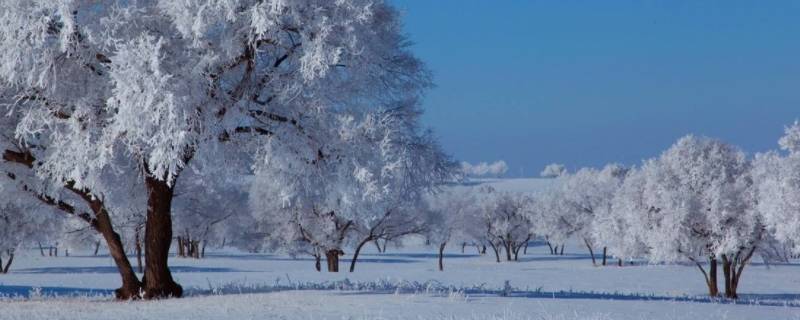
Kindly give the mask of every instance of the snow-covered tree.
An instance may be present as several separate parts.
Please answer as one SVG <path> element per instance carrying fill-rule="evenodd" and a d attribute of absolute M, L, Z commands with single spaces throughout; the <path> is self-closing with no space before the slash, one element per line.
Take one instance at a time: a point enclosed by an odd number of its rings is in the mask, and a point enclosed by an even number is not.
<path fill-rule="evenodd" d="M 708 285 L 710 295 L 717 296 L 717 262 L 722 260 L 725 277 L 725 297 L 736 298 L 736 290 L 743 271 L 764 235 L 761 219 L 752 207 L 754 203 L 749 162 L 742 151 L 733 146 L 713 139 L 687 136 L 680 139 L 658 158 L 646 162 L 640 171 L 644 176 L 643 205 L 633 203 L 632 207 L 646 208 L 646 212 L 640 213 L 642 219 L 633 226 L 647 247 L 649 259 L 653 261 L 679 261 L 687 259 L 695 263 L 702 272 Z M 708 273 L 703 266 L 702 260 L 709 261 Z"/>
<path fill-rule="evenodd" d="M 172 234 L 172 200 L 183 169 L 191 163 L 206 161 L 197 155 L 221 143 L 237 144 L 245 148 L 260 145 L 249 141 L 271 137 L 291 146 L 309 144 L 304 131 L 306 119 L 325 116 L 329 110 L 340 108 L 367 108 L 417 96 L 418 89 L 427 85 L 427 73 L 421 71 L 421 64 L 407 51 L 395 10 L 381 1 L 365 0 L 338 1 L 308 0 L 303 1 L 209 0 L 191 2 L 164 0 L 134 1 L 39 1 L 13 0 L 0 3 L 0 15 L 5 23 L 0 28 L 0 80 L 15 102 L 13 106 L 22 116 L 16 127 L 16 138 L 26 146 L 21 157 L 36 160 L 30 162 L 37 175 L 68 186 L 94 199 L 100 199 L 103 171 L 117 171 L 118 162 L 133 163 L 147 193 L 145 240 L 147 266 L 144 277 L 144 298 L 180 296 L 183 289 L 172 279 L 167 263 Z M 302 155 L 313 160 L 317 153 Z"/>
<path fill-rule="evenodd" d="M 505 252 L 507 261 L 517 260 L 519 252 L 533 236 L 529 210 L 531 210 L 531 197 L 527 194 L 497 191 L 492 188 L 481 188 L 478 196 L 481 213 L 481 224 L 484 229 L 485 239 L 495 253 L 496 262 L 500 262 L 500 252 Z"/>
<path fill-rule="evenodd" d="M 531 210 L 527 211 L 528 219 L 536 222 L 532 227 L 532 232 L 540 237 L 544 239 L 550 250 L 550 254 L 559 254 L 559 245 L 562 253 L 563 253 L 565 241 L 572 236 L 573 230 L 572 223 L 562 218 L 568 216 L 573 212 L 572 207 L 568 206 L 564 198 L 563 188 L 559 185 L 564 184 L 565 178 L 559 178 L 549 187 L 534 194 L 532 198 Z"/>
<path fill-rule="evenodd" d="M 791 126 L 786 128 L 785 134 L 779 141 L 781 148 L 789 153 L 785 156 L 774 152 L 757 155 L 754 161 L 753 177 L 756 182 L 757 208 L 763 217 L 765 225 L 769 228 L 770 234 L 777 240 L 788 246 L 796 254 L 800 254 L 800 123 L 796 122 Z"/>
<path fill-rule="evenodd" d="M 467 162 L 461 162 L 461 170 L 464 175 L 470 177 L 500 177 L 504 175 L 508 170 L 508 166 L 505 161 L 499 160 L 492 163 L 482 162 L 473 165 Z"/>
<path fill-rule="evenodd" d="M 616 191 L 612 196 L 610 210 L 602 210 L 596 215 L 592 230 L 592 235 L 595 240 L 607 247 L 610 254 L 618 258 L 620 267 L 623 260 L 645 257 L 647 253 L 647 249 L 643 237 L 648 235 L 637 233 L 640 229 L 635 227 L 645 224 L 644 218 L 649 208 L 643 195 L 645 190 L 646 176 L 638 169 L 630 169 Z"/>
<path fill-rule="evenodd" d="M 554 178 L 559 177 L 566 174 L 567 172 L 566 167 L 561 164 L 553 163 L 548 165 L 547 165 L 540 174 L 541 177 L 546 178 Z"/>
<path fill-rule="evenodd" d="M 626 168 L 616 164 L 611 164 L 600 170 L 584 168 L 571 175 L 566 175 L 563 183 L 559 184 L 561 195 L 560 199 L 563 203 L 564 210 L 553 211 L 562 215 L 558 218 L 562 222 L 555 225 L 566 227 L 565 234 L 570 235 L 575 235 L 583 241 L 590 253 L 593 264 L 596 264 L 594 249 L 599 245 L 603 246 L 602 264 L 606 265 L 606 254 L 607 248 L 594 237 L 594 224 L 598 216 L 606 216 L 611 214 L 611 202 L 615 193 L 624 179 L 627 172 Z"/>
<path fill-rule="evenodd" d="M 432 243 L 438 245 L 439 263 L 439 271 L 444 270 L 443 257 L 444 251 L 448 243 L 462 244 L 462 249 L 469 242 L 475 241 L 484 230 L 481 227 L 481 211 L 478 204 L 474 189 L 470 188 L 452 189 L 426 196 L 426 206 L 431 212 L 432 221 L 426 233 L 426 238 Z"/>

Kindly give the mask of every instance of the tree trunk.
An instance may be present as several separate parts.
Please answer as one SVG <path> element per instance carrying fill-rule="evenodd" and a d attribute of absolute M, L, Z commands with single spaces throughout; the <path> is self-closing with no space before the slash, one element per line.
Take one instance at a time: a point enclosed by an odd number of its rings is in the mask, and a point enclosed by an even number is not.
<path fill-rule="evenodd" d="M 192 257 L 199 260 L 200 256 L 199 241 L 197 240 L 193 240 L 192 243 L 192 251 L 193 253 Z"/>
<path fill-rule="evenodd" d="M 177 255 L 180 257 L 185 257 L 185 251 L 183 238 L 180 236 L 178 236 L 177 239 L 177 243 L 178 251 Z"/>
<path fill-rule="evenodd" d="M 607 247 L 603 247 L 602 265 L 605 266 L 607 265 Z"/>
<path fill-rule="evenodd" d="M 205 250 L 207 245 L 207 241 L 205 239 L 203 242 L 202 240 L 202 245 L 200 251 L 200 258 L 204 258 L 205 254 Z"/>
<path fill-rule="evenodd" d="M 8 254 L 9 256 L 9 258 L 5 266 L 2 266 L 2 263 L 0 263 L 0 267 L 2 267 L 2 273 L 6 274 L 9 272 L 10 268 L 11 265 L 14 259 L 14 255 L 13 250 L 9 250 Z"/>
<path fill-rule="evenodd" d="M 139 273 L 143 273 L 142 254 L 142 250 L 140 234 L 141 231 L 140 228 L 136 228 L 135 233 L 135 252 L 137 260 L 137 265 Z"/>
<path fill-rule="evenodd" d="M 461 249 L 461 253 L 464 254 L 465 252 L 466 242 L 463 242 L 462 245 Z"/>
<path fill-rule="evenodd" d="M 100 241 L 96 241 L 95 245 L 94 256 L 97 256 L 99 251 L 100 245 Z"/>
<path fill-rule="evenodd" d="M 744 257 L 740 258 L 741 252 L 730 259 L 725 255 L 722 255 L 723 263 L 723 269 L 725 281 L 725 298 L 736 299 L 738 298 L 737 290 L 740 278 L 744 268 L 751 258 L 755 248 L 752 248 Z"/>
<path fill-rule="evenodd" d="M 446 242 L 442 242 L 444 243 L 441 243 L 439 249 L 439 253 L 438 260 L 439 270 L 442 271 L 444 270 L 443 261 L 443 254 L 446 244 Z"/>
<path fill-rule="evenodd" d="M 53 255 L 53 248 L 51 245 L 48 249 L 48 256 L 52 257 Z"/>
<path fill-rule="evenodd" d="M 527 250 L 529 245 L 529 241 L 526 241 L 525 245 L 524 246 L 523 254 L 526 255 L 527 255 Z"/>
<path fill-rule="evenodd" d="M 553 247 L 551 243 L 548 241 L 546 241 L 547 246 L 549 247 L 550 253 L 551 255 L 555 255 L 556 253 L 556 252 Z"/>
<path fill-rule="evenodd" d="M 339 270 L 339 256 L 343 254 L 342 250 L 338 249 L 334 249 L 332 250 L 328 250 L 326 253 L 326 257 L 328 269 L 329 272 L 338 272 Z M 352 265 L 351 263 L 351 271 L 354 267 L 354 261 Z"/>
<path fill-rule="evenodd" d="M 387 252 L 387 248 L 388 246 L 389 240 L 385 240 L 387 241 L 384 241 L 382 248 L 382 253 L 386 253 Z"/>
<path fill-rule="evenodd" d="M 379 239 L 375 239 L 377 240 L 374 240 L 374 243 L 377 249 L 378 253 L 382 253 L 383 252 L 379 242 Z"/>
<path fill-rule="evenodd" d="M 480 254 L 484 255 L 485 253 L 486 255 L 487 248 L 485 244 L 481 246 L 481 249 Z"/>
<path fill-rule="evenodd" d="M 507 261 L 511 261 L 512 259 L 512 245 L 510 241 L 504 241 L 504 246 L 505 248 Z"/>
<path fill-rule="evenodd" d="M 618 261 L 618 266 L 621 267 L 623 266 L 623 262 L 621 258 L 619 258 Z"/>
<path fill-rule="evenodd" d="M 584 242 L 589 251 L 592 261 L 593 265 L 597 266 L 596 265 L 596 262 L 592 247 L 591 246 L 588 240 L 584 238 Z"/>
<path fill-rule="evenodd" d="M 45 256 L 44 249 L 41 243 L 42 242 L 38 242 L 38 245 L 40 250 L 41 256 L 45 257 L 43 256 Z"/>
<path fill-rule="evenodd" d="M 116 298 L 126 300 L 131 299 L 135 299 L 139 297 L 142 284 L 132 269 L 119 235 L 114 229 L 109 215 L 105 207 L 101 201 L 97 200 L 90 200 L 90 207 L 95 214 L 96 222 L 95 228 L 105 239 L 108 250 L 116 265 L 122 279 L 122 287 L 115 290 L 115 294 Z"/>
<path fill-rule="evenodd" d="M 564 255 L 565 244 L 562 244 L 561 247 L 560 251 L 560 255 L 564 256 L 562 255 Z"/>
<path fill-rule="evenodd" d="M 321 256 L 320 254 L 316 254 L 314 255 L 315 259 L 315 268 L 317 272 L 321 272 Z"/>
<path fill-rule="evenodd" d="M 496 262 L 499 263 L 500 263 L 500 257 L 497 246 L 492 242 L 494 241 L 489 241 L 490 245 L 494 252 L 496 257 Z"/>
<path fill-rule="evenodd" d="M 58 257 L 58 249 L 57 244 L 54 248 L 54 256 L 57 257 Z"/>
<path fill-rule="evenodd" d="M 713 297 L 717 297 L 719 295 L 719 291 L 717 283 L 717 260 L 714 258 L 709 258 L 709 272 L 707 280 L 707 284 L 709 291 L 709 296 Z"/>
<path fill-rule="evenodd" d="M 529 234 L 528 235 L 522 244 L 519 244 L 515 249 L 514 256 L 514 260 L 517 261 L 518 261 L 518 255 L 520 250 L 524 247 L 524 251 L 523 254 L 526 254 L 528 244 L 532 236 L 533 235 Z"/>
<path fill-rule="evenodd" d="M 350 267 L 349 272 L 354 272 L 355 267 L 357 260 L 357 259 L 363 246 L 372 239 L 371 237 L 367 237 L 358 244 L 354 252 L 353 258 L 352 258 Z"/>
<path fill-rule="evenodd" d="M 172 235 L 171 204 L 174 194 L 173 188 L 164 181 L 159 180 L 148 174 L 145 179 L 148 196 L 147 217 L 145 231 L 145 260 L 146 264 L 144 278 L 144 298 L 149 299 L 158 298 L 181 297 L 184 289 L 173 280 L 168 264 L 169 250 L 171 245 Z"/>

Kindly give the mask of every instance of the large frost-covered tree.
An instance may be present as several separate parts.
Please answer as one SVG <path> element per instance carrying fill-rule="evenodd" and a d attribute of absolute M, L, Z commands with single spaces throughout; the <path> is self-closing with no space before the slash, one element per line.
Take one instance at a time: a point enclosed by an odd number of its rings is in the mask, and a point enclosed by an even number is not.
<path fill-rule="evenodd" d="M 16 102 L 10 107 L 21 114 L 14 137 L 26 148 L 20 152 L 39 176 L 68 186 L 92 199 L 100 199 L 95 189 L 101 188 L 104 171 L 117 171 L 118 162 L 135 164 L 147 194 L 145 241 L 146 257 L 143 297 L 181 296 L 182 288 L 172 279 L 167 261 L 172 236 L 171 206 L 176 184 L 188 163 L 205 161 L 202 150 L 224 142 L 253 148 L 252 138 L 270 137 L 287 145 L 307 145 L 304 122 L 338 108 L 363 108 L 407 96 L 428 83 L 418 61 L 405 50 L 407 43 L 401 35 L 396 12 L 389 5 L 377 0 L 326 1 L 322 0 L 287 1 L 234 0 L 176 1 L 41 1 L 13 0 L 0 3 L 0 14 L 4 22 L 0 29 L 0 78 L 4 91 Z M 319 150 L 302 156 L 314 160 Z"/>
<path fill-rule="evenodd" d="M 742 152 L 734 146 L 712 139 L 689 136 L 680 139 L 658 158 L 646 162 L 640 170 L 646 180 L 642 185 L 642 204 L 636 195 L 629 199 L 636 202 L 629 206 L 645 210 L 633 226 L 647 247 L 649 258 L 654 261 L 678 261 L 687 259 L 695 263 L 702 272 L 708 285 L 710 295 L 717 296 L 717 263 L 721 260 L 725 277 L 725 297 L 736 298 L 736 290 L 742 273 L 763 237 L 764 230 L 761 219 L 753 207 L 752 179 L 750 173 L 750 163 Z M 708 272 L 700 263 L 704 260 L 708 261 Z"/>

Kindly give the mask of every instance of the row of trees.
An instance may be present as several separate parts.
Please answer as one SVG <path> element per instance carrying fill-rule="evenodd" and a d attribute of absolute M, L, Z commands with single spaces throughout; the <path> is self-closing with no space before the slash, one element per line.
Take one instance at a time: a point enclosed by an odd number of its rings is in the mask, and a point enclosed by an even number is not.
<path fill-rule="evenodd" d="M 514 260 L 530 239 L 541 239 L 557 245 L 569 238 L 579 239 L 588 249 L 593 263 L 598 264 L 594 254 L 602 249 L 602 265 L 606 264 L 607 253 L 619 259 L 618 263 L 621 267 L 624 260 L 642 259 L 656 263 L 686 262 L 695 265 L 702 273 L 710 295 L 719 296 L 718 267 L 722 267 L 725 298 L 737 298 L 737 289 L 746 266 L 757 253 L 766 261 L 777 260 L 785 261 L 792 255 L 800 252 L 800 125 L 796 123 L 786 129 L 785 136 L 778 141 L 784 153 L 773 151 L 749 158 L 739 148 L 715 139 L 691 136 L 683 137 L 658 157 L 644 161 L 640 167 L 627 168 L 617 165 L 609 165 L 600 170 L 585 168 L 569 174 L 561 166 L 551 165 L 542 173 L 555 178 L 552 187 L 534 194 L 515 194 L 494 191 L 490 188 L 467 189 L 439 194 L 429 201 L 430 208 L 441 213 L 440 226 L 432 228 L 434 237 L 440 245 L 440 269 L 442 251 L 447 243 L 489 245 L 495 253 L 497 262 L 501 261 L 500 252 L 505 252 L 506 260 Z"/>

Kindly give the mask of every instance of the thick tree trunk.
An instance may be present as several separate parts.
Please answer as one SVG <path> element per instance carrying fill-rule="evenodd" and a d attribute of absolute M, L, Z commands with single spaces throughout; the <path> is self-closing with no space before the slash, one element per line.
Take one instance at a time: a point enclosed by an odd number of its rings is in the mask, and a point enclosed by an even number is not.
<path fill-rule="evenodd" d="M 145 260 L 146 264 L 144 278 L 144 298 L 149 299 L 158 298 L 181 297 L 184 289 L 173 280 L 168 264 L 169 251 L 172 239 L 171 204 L 174 194 L 174 189 L 165 182 L 148 175 L 145 179 L 148 195 L 147 217 L 145 231 Z"/>
<path fill-rule="evenodd" d="M 358 244 L 354 252 L 353 257 L 351 261 L 349 272 L 354 272 L 355 267 L 357 260 L 358 257 L 363 246 L 372 239 L 371 237 L 367 237 Z"/>
<path fill-rule="evenodd" d="M 510 241 L 504 241 L 504 245 L 506 254 L 507 261 L 512 261 L 512 245 Z"/>
<path fill-rule="evenodd" d="M 342 250 L 338 249 L 335 249 L 326 251 L 326 258 L 327 262 L 328 272 L 339 272 L 339 257 L 343 254 Z M 351 265 L 351 271 L 354 267 L 354 261 Z"/>
<path fill-rule="evenodd" d="M 725 281 L 725 298 L 738 299 L 737 291 L 740 278 L 744 268 L 751 258 L 755 248 L 752 248 L 747 255 L 740 259 L 738 254 L 734 257 L 730 259 L 725 255 L 722 255 L 723 263 L 723 269 Z"/>
<path fill-rule="evenodd" d="M 605 266 L 607 265 L 607 247 L 603 247 L 602 265 Z"/>
<path fill-rule="evenodd" d="M 717 283 L 717 260 L 714 258 L 709 258 L 709 270 L 707 280 L 707 284 L 709 291 L 709 296 L 713 297 L 717 297 L 719 295 L 719 291 Z"/>
<path fill-rule="evenodd" d="M 442 271 L 444 270 L 443 261 L 443 254 L 446 244 L 446 242 L 444 242 L 440 244 L 439 251 L 438 260 L 439 270 Z"/>
<path fill-rule="evenodd" d="M 623 262 L 621 258 L 619 258 L 618 261 L 618 266 L 621 267 L 623 266 Z"/>
<path fill-rule="evenodd" d="M 131 299 L 135 299 L 139 297 L 142 284 L 134 272 L 128 259 L 119 235 L 114 229 L 109 215 L 105 207 L 101 201 L 96 200 L 89 200 L 90 206 L 95 215 L 96 221 L 95 229 L 101 234 L 106 242 L 107 248 L 117 267 L 122 279 L 122 287 L 115 290 L 116 298 L 126 300 Z"/>

